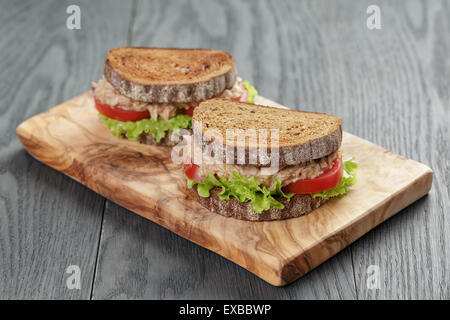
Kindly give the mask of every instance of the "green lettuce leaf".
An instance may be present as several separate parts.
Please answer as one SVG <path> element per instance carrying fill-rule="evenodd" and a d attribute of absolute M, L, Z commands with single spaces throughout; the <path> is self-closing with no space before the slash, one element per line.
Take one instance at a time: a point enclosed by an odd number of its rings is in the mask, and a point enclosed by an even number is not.
<path fill-rule="evenodd" d="M 264 186 L 254 177 L 248 178 L 234 171 L 231 178 L 221 177 L 218 179 L 211 173 L 204 178 L 201 183 L 196 180 L 191 180 L 186 177 L 188 183 L 188 187 L 191 188 L 195 185 L 197 185 L 198 194 L 203 197 L 210 197 L 210 190 L 215 187 L 219 187 L 222 189 L 218 196 L 221 200 L 229 200 L 231 196 L 242 202 L 250 202 L 254 211 L 260 213 L 273 207 L 283 209 L 284 205 L 276 199 L 281 197 L 285 198 L 289 201 L 293 194 L 286 194 L 281 189 L 281 179 L 275 179 L 275 185 L 269 190 Z"/>
<path fill-rule="evenodd" d="M 247 103 L 252 103 L 252 104 L 256 103 L 254 101 L 255 96 L 259 93 L 258 92 L 249 82 L 250 81 L 245 81 L 244 80 L 243 85 L 246 89 L 248 92 L 248 96 Z"/>
<path fill-rule="evenodd" d="M 242 202 L 250 202 L 254 211 L 260 213 L 273 207 L 283 209 L 284 205 L 275 198 L 285 198 L 289 201 L 294 194 L 287 194 L 282 191 L 282 183 L 280 179 L 275 179 L 275 184 L 269 191 L 265 186 L 261 185 L 257 179 L 253 177 L 248 178 L 234 171 L 231 178 L 221 177 L 218 180 L 212 173 L 208 174 L 200 183 L 196 180 L 191 180 L 186 176 L 188 188 L 192 188 L 196 184 L 198 193 L 201 197 L 209 197 L 211 188 L 218 187 L 222 189 L 218 195 L 221 200 L 229 200 L 231 196 Z M 322 192 L 311 194 L 312 198 L 321 197 L 325 199 L 346 194 L 350 186 L 356 184 L 356 174 L 357 164 L 354 158 L 343 161 L 343 176 L 339 184 L 333 188 Z"/>
<path fill-rule="evenodd" d="M 123 134 L 130 140 L 138 140 L 139 136 L 143 133 L 151 134 L 154 139 L 158 142 L 163 138 L 164 138 L 167 132 L 171 132 L 178 133 L 180 129 L 192 128 L 192 117 L 183 114 L 179 114 L 171 118 L 166 121 L 160 117 L 156 120 L 149 118 L 133 122 L 131 121 L 124 122 L 109 118 L 101 114 L 99 114 L 100 119 L 102 119 L 104 125 L 109 128 L 112 134 L 122 139 Z"/>
<path fill-rule="evenodd" d="M 320 197 L 326 199 L 346 194 L 348 191 L 349 187 L 353 185 L 357 182 L 356 177 L 357 162 L 353 158 L 343 161 L 343 176 L 339 184 L 335 187 L 331 189 L 317 193 L 313 193 L 312 196 L 313 198 Z"/>

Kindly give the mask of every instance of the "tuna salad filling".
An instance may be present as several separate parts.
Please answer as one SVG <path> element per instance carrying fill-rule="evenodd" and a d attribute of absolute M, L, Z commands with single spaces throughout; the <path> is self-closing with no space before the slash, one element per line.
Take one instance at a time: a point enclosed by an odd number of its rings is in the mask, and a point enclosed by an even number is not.
<path fill-rule="evenodd" d="M 121 94 L 103 77 L 96 83 L 92 81 L 92 87 L 96 107 L 100 114 L 99 115 L 104 124 L 113 134 L 119 138 L 126 138 L 130 140 L 135 140 L 146 141 L 145 135 L 151 135 L 154 140 L 158 142 L 167 137 L 167 134 L 173 132 L 178 133 L 180 129 L 188 129 L 192 128 L 192 116 L 194 108 L 201 102 L 194 103 L 156 104 L 133 100 Z M 219 97 L 254 103 L 254 98 L 257 93 L 256 89 L 247 82 L 238 77 L 233 87 L 225 90 Z"/>
<path fill-rule="evenodd" d="M 312 179 L 317 177 L 323 173 L 327 169 L 331 168 L 334 162 L 338 157 L 338 150 L 328 156 L 318 159 L 305 162 L 299 165 L 289 166 L 280 169 L 272 175 L 267 175 L 263 173 L 262 168 L 254 165 L 234 165 L 223 163 L 215 163 L 209 164 L 203 163 L 199 165 L 199 176 L 205 176 L 211 173 L 218 176 L 223 176 L 227 178 L 231 177 L 234 171 L 246 177 L 254 177 L 263 185 L 269 188 L 274 186 L 276 179 L 280 179 L 283 187 L 297 180 L 304 179 Z"/>
<path fill-rule="evenodd" d="M 127 110 L 142 111 L 148 110 L 151 118 L 155 119 L 159 116 L 167 121 L 167 120 L 183 110 L 186 110 L 195 105 L 197 103 L 155 104 L 134 100 L 121 94 L 106 80 L 103 78 L 98 81 L 98 83 L 92 82 L 92 86 L 95 98 L 100 102 L 107 105 Z M 236 99 L 248 93 L 248 102 L 254 103 L 254 95 L 251 96 L 250 91 L 256 91 L 247 81 L 243 82 L 241 78 L 237 76 L 237 80 L 231 89 L 227 89 L 220 95 L 218 97 L 229 99 Z"/>
<path fill-rule="evenodd" d="M 142 111 L 148 110 L 151 118 L 157 119 L 159 115 L 162 118 L 167 121 L 171 117 L 175 116 L 179 111 L 179 109 L 187 109 L 191 106 L 187 104 L 154 104 L 133 100 L 117 92 L 111 84 L 103 78 L 98 81 L 98 83 L 92 82 L 92 86 L 95 98 L 100 102 L 107 105 L 127 110 Z"/>

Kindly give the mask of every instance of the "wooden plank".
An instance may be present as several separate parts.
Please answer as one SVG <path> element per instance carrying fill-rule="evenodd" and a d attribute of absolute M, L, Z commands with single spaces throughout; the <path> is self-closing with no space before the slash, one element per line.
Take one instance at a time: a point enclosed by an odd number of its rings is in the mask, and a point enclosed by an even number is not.
<path fill-rule="evenodd" d="M 356 298 L 351 252 L 346 250 L 298 281 L 281 290 L 268 285 L 251 274 L 224 259 L 220 259 L 215 255 L 148 222 L 140 227 L 152 236 L 143 231 L 132 238 L 125 232 L 132 229 L 140 218 L 130 214 L 123 208 L 110 204 L 106 208 L 103 234 L 98 266 L 99 274 L 103 273 L 109 275 L 96 278 L 94 297 L 189 298 L 203 299 L 207 297 L 240 299 L 287 298 L 307 298 L 312 299 L 335 298 Z M 290 50 L 280 45 L 280 41 L 287 43 L 292 34 L 286 34 L 286 27 L 293 22 L 292 32 L 306 37 L 310 46 L 319 50 L 320 43 L 315 43 L 315 36 L 311 29 L 308 11 L 310 4 L 290 1 L 287 7 L 266 1 L 189 1 L 181 3 L 176 1 L 140 1 L 136 10 L 136 18 L 130 30 L 132 45 L 149 46 L 200 47 L 221 49 L 231 52 L 237 63 L 239 73 L 243 78 L 251 81 L 264 95 L 296 107 L 291 99 L 299 89 L 298 77 L 304 75 L 297 68 L 293 69 L 285 62 L 300 52 L 304 64 L 309 63 L 305 58 L 306 46 L 302 46 L 296 41 Z M 322 107 L 327 106 L 326 95 L 322 94 L 315 99 Z M 123 257 L 133 262 L 125 264 L 120 262 Z M 166 250 L 176 254 L 172 255 L 164 254 Z M 142 258 L 143 249 L 148 259 Z M 152 269 L 164 270 L 163 274 Z M 242 283 L 242 287 L 235 284 Z"/>
<path fill-rule="evenodd" d="M 81 30 L 67 30 L 66 25 L 66 8 L 70 3 L 58 1 L 42 1 L 38 3 L 31 1 L 2 1 L 0 12 L 0 49 L 1 53 L 0 66 L 0 182 L 0 299 L 64 299 L 69 298 L 90 299 L 103 209 L 104 199 L 70 179 L 32 159 L 24 150 L 14 133 L 16 126 L 26 118 L 41 112 L 73 95 L 87 90 L 91 81 L 101 74 L 102 66 L 99 62 L 110 47 L 126 43 L 128 25 L 132 5 L 123 3 L 76 1 L 81 8 Z M 68 265 L 78 265 L 81 270 L 81 290 L 68 290 L 65 282 L 68 276 L 65 272 Z M 111 9 L 107 15 L 98 15 L 107 5 Z"/>
<path fill-rule="evenodd" d="M 286 285 L 304 275 L 379 224 L 426 194 L 431 187 L 432 173 L 428 167 L 415 161 L 405 159 L 358 137 L 345 133 L 342 148 L 344 154 L 355 157 L 359 163 L 358 182 L 349 194 L 344 197 L 330 201 L 310 214 L 294 219 L 257 223 L 226 218 L 208 211 L 189 198 L 185 180 L 180 166 L 172 162 L 169 148 L 145 145 L 124 139 L 116 139 L 102 123 L 94 106 L 92 93 L 88 92 L 24 122 L 17 129 L 18 136 L 28 152 L 39 160 L 71 177 L 116 203 L 145 217 L 196 243 L 213 251 L 240 265 L 275 286 Z M 274 105 L 271 101 L 260 97 L 256 102 L 265 105 Z"/>

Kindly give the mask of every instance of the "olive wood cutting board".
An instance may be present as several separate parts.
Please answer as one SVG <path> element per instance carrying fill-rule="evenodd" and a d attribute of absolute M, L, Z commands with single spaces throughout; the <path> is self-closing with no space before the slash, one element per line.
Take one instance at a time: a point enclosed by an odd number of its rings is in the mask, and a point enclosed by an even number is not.
<path fill-rule="evenodd" d="M 17 133 L 26 150 L 38 160 L 78 181 L 101 195 L 197 244 L 209 249 L 236 263 L 275 286 L 285 285 L 299 278 L 405 207 L 427 194 L 432 184 L 432 170 L 425 165 L 402 157 L 349 133 L 344 133 L 342 148 L 345 156 L 354 156 L 359 165 L 357 176 L 358 182 L 346 196 L 330 200 L 320 208 L 302 217 L 280 221 L 258 222 L 241 221 L 212 213 L 189 198 L 181 167 L 171 162 L 170 148 L 145 145 L 114 137 L 102 124 L 93 105 L 92 93 L 88 92 L 63 103 L 44 113 L 35 116 L 19 125 Z M 281 106 L 262 97 L 257 97 L 257 104 Z"/>

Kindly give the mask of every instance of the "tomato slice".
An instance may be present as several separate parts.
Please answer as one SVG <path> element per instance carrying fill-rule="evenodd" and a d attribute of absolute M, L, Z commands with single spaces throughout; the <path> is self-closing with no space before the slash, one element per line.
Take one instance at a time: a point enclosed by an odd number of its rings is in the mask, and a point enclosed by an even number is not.
<path fill-rule="evenodd" d="M 188 106 L 191 106 L 187 109 L 183 109 L 182 112 L 187 115 L 191 117 L 193 116 L 194 109 L 199 105 L 197 104 L 199 103 L 193 102 Z"/>
<path fill-rule="evenodd" d="M 247 102 L 248 98 L 248 92 L 244 85 L 241 82 L 240 86 L 243 91 L 243 94 L 239 97 L 233 98 L 233 100 L 240 102 Z"/>
<path fill-rule="evenodd" d="M 285 192 L 299 194 L 307 194 L 325 191 L 330 189 L 338 185 L 342 177 L 343 173 L 343 167 L 342 158 L 340 155 L 334 162 L 332 167 L 326 170 L 319 176 L 315 178 L 311 179 L 306 179 L 300 180 L 293 182 L 288 185 L 283 189 Z"/>
<path fill-rule="evenodd" d="M 185 164 L 183 168 L 184 172 L 189 179 L 192 180 L 196 179 L 199 183 L 200 182 L 204 179 L 198 175 L 199 166 L 198 165 L 194 164 L 190 161 L 189 162 Z"/>
<path fill-rule="evenodd" d="M 149 114 L 148 110 L 142 111 L 129 110 L 121 108 L 117 106 L 111 106 L 107 104 L 101 103 L 98 99 L 94 98 L 95 102 L 96 109 L 102 114 L 109 118 L 124 122 L 129 121 L 137 121 L 143 119 L 150 118 L 150 114 Z"/>

